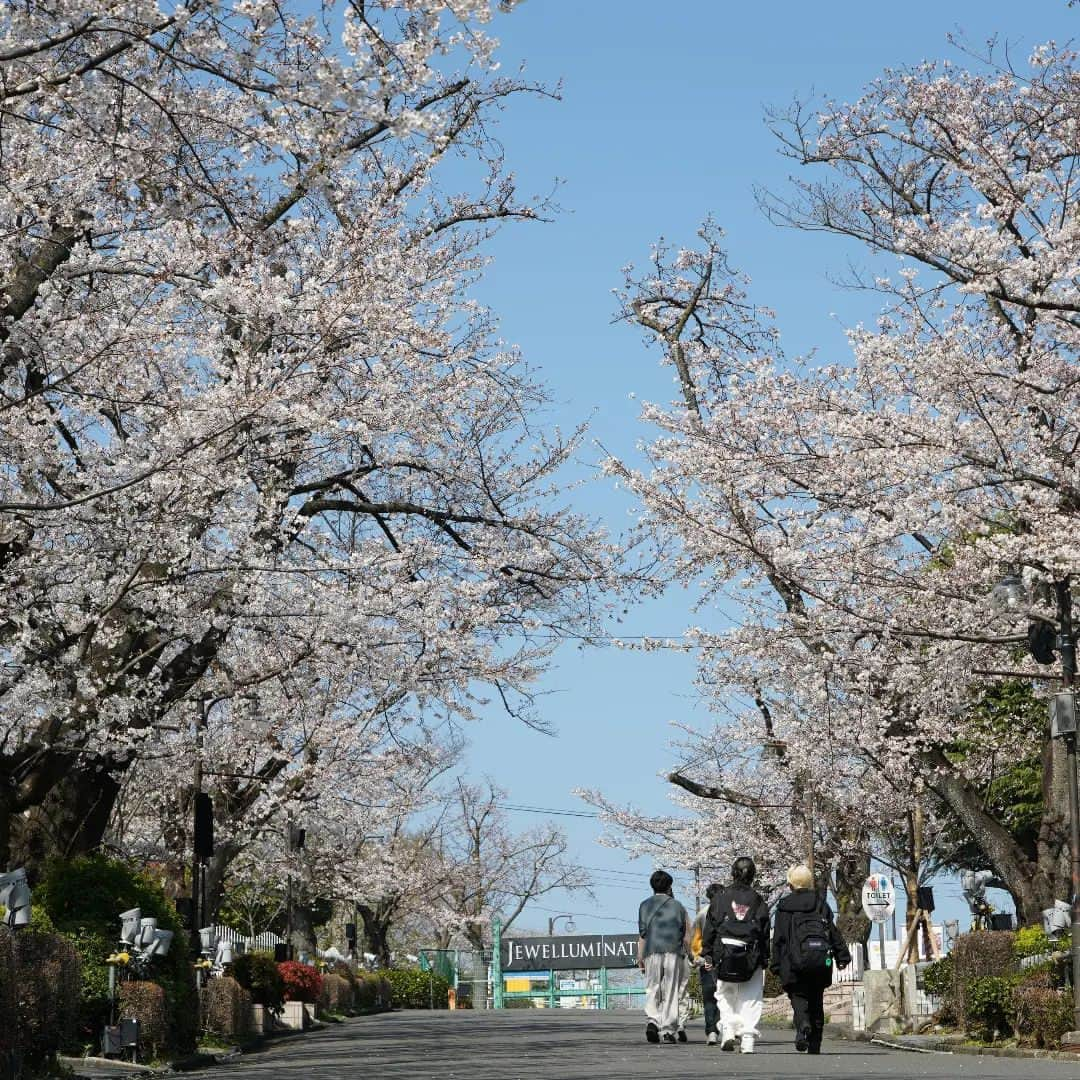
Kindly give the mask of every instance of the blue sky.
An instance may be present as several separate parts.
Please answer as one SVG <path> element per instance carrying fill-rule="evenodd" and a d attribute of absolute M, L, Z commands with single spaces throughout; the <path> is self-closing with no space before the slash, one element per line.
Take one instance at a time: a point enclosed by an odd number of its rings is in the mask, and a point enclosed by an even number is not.
<path fill-rule="evenodd" d="M 632 330 L 611 323 L 623 264 L 643 261 L 658 236 L 689 243 L 708 212 L 725 228 L 733 263 L 754 278 L 754 298 L 777 309 L 786 352 L 846 356 L 845 327 L 874 319 L 876 298 L 837 287 L 850 264 L 885 268 L 855 244 L 770 226 L 755 205 L 755 186 L 784 190 L 792 169 L 763 123 L 763 110 L 815 92 L 850 101 L 884 68 L 940 57 L 964 62 L 947 37 L 960 31 L 974 48 L 996 35 L 1022 60 L 1036 42 L 1070 40 L 1080 17 L 1061 0 L 1028 3 L 911 0 L 900 6 L 852 2 L 736 4 L 715 0 L 529 0 L 494 25 L 506 72 L 525 62 L 527 76 L 551 85 L 562 82 L 562 101 L 518 99 L 507 111 L 498 130 L 523 191 L 545 193 L 559 176 L 561 213 L 553 223 L 509 228 L 490 247 L 495 260 L 478 293 L 501 317 L 503 336 L 520 347 L 552 391 L 552 420 L 566 426 L 590 419 L 592 437 L 613 453 L 630 456 L 643 434 L 631 395 L 665 401 L 673 396 L 671 380 Z M 672 763 L 670 722 L 706 718 L 694 699 L 692 660 L 681 654 L 580 651 L 567 647 L 544 682 L 540 713 L 560 734 L 547 738 L 493 713 L 471 730 L 470 770 L 491 776 L 508 789 L 513 804 L 587 811 L 570 793 L 577 787 L 598 787 L 613 798 L 661 813 L 670 805 L 659 772 Z M 549 913 L 574 911 L 580 931 L 612 930 L 631 922 L 651 867 L 595 845 L 599 824 L 592 818 L 562 817 L 580 862 L 598 870 L 597 900 L 548 896 L 527 913 L 523 926 L 544 926 Z M 675 635 L 690 621 L 690 598 L 682 592 L 637 607 L 619 629 L 626 634 Z M 599 478 L 576 493 L 575 500 L 617 532 L 627 525 L 627 505 Z M 967 917 L 955 882 L 940 882 L 937 891 L 944 916 Z M 581 455 L 580 475 L 589 476 L 600 451 L 590 444 Z M 692 621 L 716 626 L 724 615 L 706 611 Z M 513 812 L 522 828 L 538 818 Z"/>

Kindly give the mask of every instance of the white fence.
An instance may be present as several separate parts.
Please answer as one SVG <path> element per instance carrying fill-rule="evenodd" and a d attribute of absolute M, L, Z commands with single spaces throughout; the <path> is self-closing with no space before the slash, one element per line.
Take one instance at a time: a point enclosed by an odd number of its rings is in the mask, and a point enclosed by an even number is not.
<path fill-rule="evenodd" d="M 270 931 L 265 932 L 254 937 L 246 936 L 231 928 L 223 926 L 213 926 L 214 930 L 220 940 L 228 942 L 236 948 L 238 945 L 243 952 L 262 951 L 273 952 L 276 945 L 284 943 L 284 939 Z"/>
<path fill-rule="evenodd" d="M 848 967 L 842 970 L 838 969 L 834 970 L 833 979 L 834 984 L 851 983 L 861 983 L 866 966 L 866 959 L 864 946 L 860 943 L 853 943 L 848 946 L 853 960 Z"/>

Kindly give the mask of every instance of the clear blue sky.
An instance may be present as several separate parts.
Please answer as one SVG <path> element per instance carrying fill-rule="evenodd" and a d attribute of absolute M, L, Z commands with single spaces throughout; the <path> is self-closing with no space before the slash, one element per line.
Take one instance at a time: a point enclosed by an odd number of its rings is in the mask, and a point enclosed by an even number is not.
<path fill-rule="evenodd" d="M 553 224 L 509 228 L 492 245 L 496 260 L 479 293 L 501 316 L 504 338 L 519 345 L 553 391 L 554 419 L 565 426 L 592 417 L 592 436 L 615 454 L 630 455 L 642 434 L 630 395 L 664 401 L 673 397 L 671 382 L 631 329 L 610 324 L 622 264 L 643 261 L 656 237 L 690 243 L 700 219 L 711 212 L 726 230 L 733 263 L 753 277 L 755 298 L 777 309 L 788 354 L 815 348 L 827 355 L 845 352 L 844 327 L 874 317 L 875 299 L 835 287 L 851 262 L 874 266 L 864 249 L 833 238 L 777 229 L 764 220 L 753 199 L 754 185 L 783 188 L 791 169 L 763 124 L 763 109 L 815 91 L 849 101 L 884 68 L 935 58 L 963 59 L 946 37 L 960 30 L 975 47 L 997 34 L 1022 60 L 1036 42 L 1071 39 L 1080 19 L 1062 0 L 1042 0 L 1024 5 L 993 0 L 919 0 L 887 5 L 841 0 L 739 4 L 713 0 L 529 0 L 495 24 L 505 71 L 525 61 L 530 78 L 563 86 L 562 102 L 518 100 L 507 110 L 500 129 L 509 163 L 527 192 L 544 192 L 560 176 L 563 213 Z M 666 811 L 668 791 L 657 774 L 674 760 L 668 748 L 672 720 L 707 719 L 693 698 L 693 661 L 683 655 L 583 652 L 567 648 L 543 684 L 542 714 L 560 733 L 549 739 L 493 714 L 471 731 L 470 769 L 498 779 L 514 803 L 583 810 L 571 790 L 589 786 L 650 811 Z M 596 845 L 597 821 L 563 817 L 580 862 L 602 870 L 595 904 L 580 898 L 547 897 L 526 915 L 525 926 L 543 926 L 550 910 L 593 914 L 576 920 L 581 931 L 610 930 L 631 922 L 651 867 Z M 690 621 L 688 597 L 681 593 L 639 607 L 620 630 L 626 633 L 677 634 Z M 627 506 L 601 479 L 577 493 L 576 500 L 619 532 L 626 524 Z M 954 881 L 938 885 L 939 904 L 953 894 L 944 916 L 967 916 Z M 591 445 L 582 456 L 582 476 L 600 453 Z M 694 617 L 704 625 L 719 625 L 719 612 Z M 522 827 L 538 819 L 522 812 L 514 817 Z"/>

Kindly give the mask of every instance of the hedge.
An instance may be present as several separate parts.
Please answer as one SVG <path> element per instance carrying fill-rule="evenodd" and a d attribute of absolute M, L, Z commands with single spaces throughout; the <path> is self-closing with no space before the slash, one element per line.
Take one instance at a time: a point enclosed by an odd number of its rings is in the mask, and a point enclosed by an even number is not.
<path fill-rule="evenodd" d="M 954 944 L 951 954 L 953 969 L 953 1000 L 958 1022 L 967 1031 L 984 1031 L 1004 1022 L 999 1014 L 998 1003 L 1003 998 L 1007 1000 L 1013 983 L 1008 979 L 1018 968 L 1013 949 L 1015 934 L 1009 931 L 979 931 L 961 935 Z M 987 979 L 1006 980 L 987 984 Z M 975 997 L 969 1002 L 971 993 Z"/>
<path fill-rule="evenodd" d="M 250 1031 L 252 999 L 250 993 L 241 986 L 238 981 L 228 975 L 209 979 L 203 987 L 201 993 L 202 1026 L 207 1032 L 230 1037 L 247 1035 Z"/>
<path fill-rule="evenodd" d="M 431 1008 L 444 1009 L 448 1007 L 448 992 L 451 985 L 445 977 L 433 972 L 426 972 L 415 969 L 387 969 L 378 973 L 389 985 L 391 993 L 391 1003 L 394 1008 L 427 1009 Z"/>
<path fill-rule="evenodd" d="M 155 917 L 161 929 L 173 931 L 174 939 L 168 956 L 153 960 L 146 977 L 161 986 L 165 993 L 168 1033 L 168 1049 L 183 1053 L 195 1048 L 199 1011 L 193 970 L 185 947 L 187 936 L 174 906 L 160 886 L 125 863 L 99 854 L 51 862 L 34 891 L 35 899 L 54 928 L 72 943 L 81 961 L 82 997 L 80 1024 L 83 1041 L 96 1043 L 109 1014 L 107 956 L 115 950 L 120 928 L 119 913 L 133 907 L 141 908 L 144 917 Z"/>
<path fill-rule="evenodd" d="M 57 1052 L 73 1048 L 78 1035 L 80 974 L 78 955 L 72 944 L 59 935 L 23 929 L 14 934 L 2 926 L 0 935 L 0 1055 L 15 1051 L 20 1055 L 28 1072 L 44 1071 L 51 1066 Z"/>
<path fill-rule="evenodd" d="M 284 1002 L 285 986 L 279 967 L 270 953 L 258 951 L 239 955 L 234 961 L 231 967 L 231 974 L 243 988 L 249 992 L 253 1003 L 264 1006 L 275 1012 L 280 1012 Z"/>
<path fill-rule="evenodd" d="M 130 980 L 121 983 L 118 989 L 119 1007 L 119 1019 L 133 1018 L 139 1021 L 139 1034 L 140 1052 L 149 1050 L 151 1057 L 158 1058 L 168 1043 L 168 1021 L 164 988 L 154 982 Z"/>

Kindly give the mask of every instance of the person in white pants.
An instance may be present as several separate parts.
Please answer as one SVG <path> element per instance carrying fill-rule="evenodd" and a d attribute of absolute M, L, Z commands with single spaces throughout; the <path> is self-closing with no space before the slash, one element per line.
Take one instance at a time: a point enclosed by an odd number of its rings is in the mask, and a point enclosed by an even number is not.
<path fill-rule="evenodd" d="M 646 978 L 646 1039 L 650 1042 L 686 1043 L 687 1039 L 680 1014 L 685 984 L 688 977 L 687 951 L 690 935 L 690 919 L 685 909 L 672 895 L 673 878 L 666 871 L 658 870 L 651 875 L 650 883 L 653 893 L 639 907 L 638 963 Z"/>
<path fill-rule="evenodd" d="M 746 982 L 717 981 L 716 998 L 718 1009 L 718 1027 L 722 1049 L 733 1050 L 737 1040 L 743 1053 L 753 1052 L 763 1009 L 764 969 L 758 969 Z"/>
<path fill-rule="evenodd" d="M 764 967 L 769 957 L 770 921 L 768 905 L 752 886 L 757 871 L 752 859 L 742 856 L 732 866 L 732 884 L 713 896 L 702 933 L 702 956 L 706 958 L 706 969 L 715 972 L 717 981 L 715 994 L 719 1017 L 717 1022 L 722 1050 L 734 1050 L 737 1040 L 743 1053 L 753 1053 L 763 1007 Z"/>

